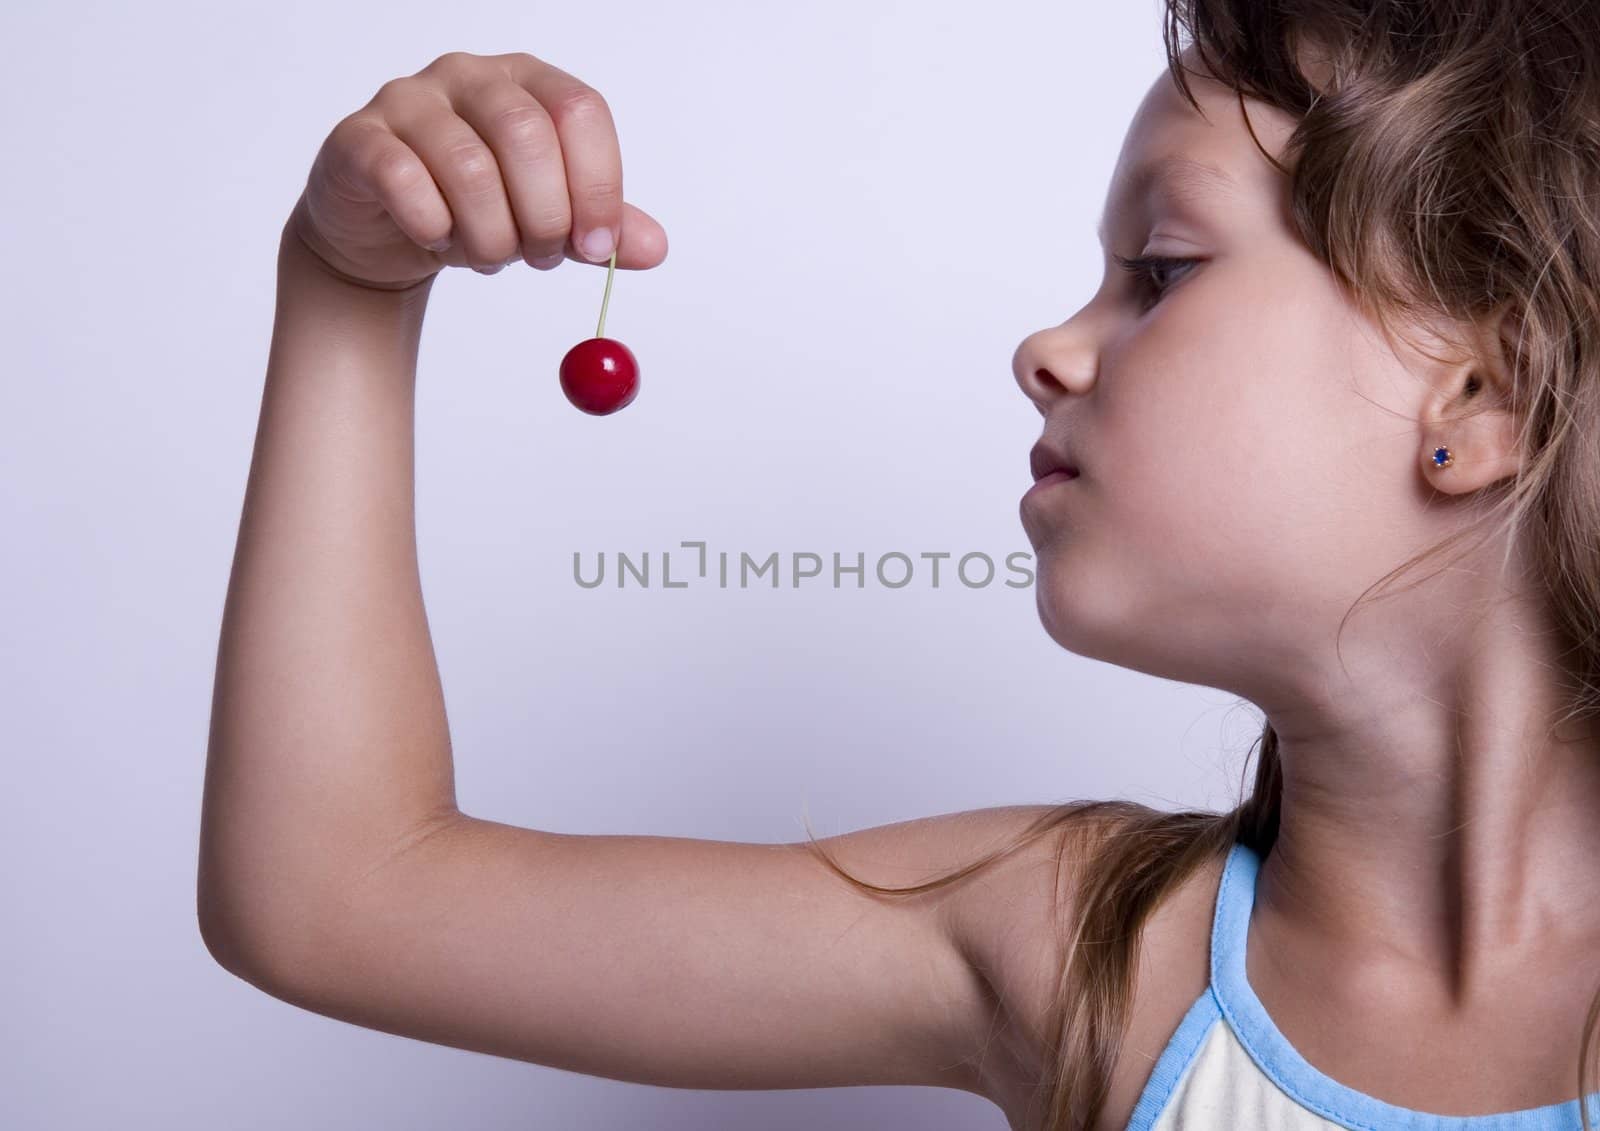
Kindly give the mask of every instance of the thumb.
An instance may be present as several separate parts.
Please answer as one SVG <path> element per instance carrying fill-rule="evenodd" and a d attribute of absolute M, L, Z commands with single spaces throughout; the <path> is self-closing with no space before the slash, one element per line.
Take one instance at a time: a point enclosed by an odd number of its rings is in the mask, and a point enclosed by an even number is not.
<path fill-rule="evenodd" d="M 616 268 L 621 269 L 641 270 L 657 266 L 666 258 L 668 250 L 667 234 L 661 224 L 647 213 L 625 201 L 616 254 Z M 589 265 L 604 268 L 606 263 Z M 579 257 L 578 262 L 588 262 Z"/>

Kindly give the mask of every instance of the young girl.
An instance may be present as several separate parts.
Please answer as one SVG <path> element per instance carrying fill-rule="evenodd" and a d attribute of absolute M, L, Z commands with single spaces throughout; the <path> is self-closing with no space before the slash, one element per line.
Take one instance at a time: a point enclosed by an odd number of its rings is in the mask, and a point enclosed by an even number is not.
<path fill-rule="evenodd" d="M 413 371 L 428 292 L 440 267 L 576 260 L 647 270 L 667 254 L 662 227 L 620 198 L 620 154 L 605 101 L 578 79 L 528 54 L 443 56 L 335 126 L 282 233 L 276 328 L 221 639 L 200 848 L 199 924 L 218 962 L 279 998 L 361 1026 L 610 1078 L 692 1088 L 765 1089 L 896 1083 L 962 1088 L 992 1099 L 1016 1128 L 1580 1128 L 1600 1115 L 1591 1086 L 1600 944 L 1600 318 L 1600 6 L 1575 0 L 1170 0 L 1163 27 L 1168 59 L 1132 123 L 1106 199 L 1103 284 L 1075 315 L 1023 341 L 1012 368 L 1044 419 L 1021 517 L 1038 557 L 1038 608 L 1048 634 L 1075 653 L 1244 695 L 1266 712 L 1253 795 L 1231 813 L 1165 812 L 1117 800 L 979 810 L 782 845 L 558 834 L 470 818 L 456 808 L 449 735 L 419 587 L 412 515 Z M 1456 552 L 1406 585 L 1389 584 L 1447 549 Z"/>

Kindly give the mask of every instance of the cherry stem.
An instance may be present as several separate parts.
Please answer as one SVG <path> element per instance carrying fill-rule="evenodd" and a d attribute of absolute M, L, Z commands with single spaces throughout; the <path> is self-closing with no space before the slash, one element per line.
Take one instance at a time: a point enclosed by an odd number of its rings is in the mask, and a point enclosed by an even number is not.
<path fill-rule="evenodd" d="M 609 261 L 605 291 L 596 334 L 597 338 L 604 336 L 604 327 L 616 260 L 616 249 L 614 248 Z"/>

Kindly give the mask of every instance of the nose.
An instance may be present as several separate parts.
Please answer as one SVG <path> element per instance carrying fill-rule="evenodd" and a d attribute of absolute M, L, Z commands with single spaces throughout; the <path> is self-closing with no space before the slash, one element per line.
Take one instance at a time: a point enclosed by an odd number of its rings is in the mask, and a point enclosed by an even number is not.
<path fill-rule="evenodd" d="M 1052 406 L 1068 394 L 1085 392 L 1091 382 L 1096 361 L 1080 330 L 1068 330 L 1070 322 L 1033 333 L 1023 340 L 1013 355 L 1012 364 L 1013 375 L 1024 394 L 1031 400 L 1042 415 L 1047 416 Z"/>

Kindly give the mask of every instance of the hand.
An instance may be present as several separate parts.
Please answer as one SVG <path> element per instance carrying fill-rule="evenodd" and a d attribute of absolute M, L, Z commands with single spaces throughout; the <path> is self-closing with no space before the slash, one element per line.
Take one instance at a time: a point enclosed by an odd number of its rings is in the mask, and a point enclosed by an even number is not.
<path fill-rule="evenodd" d="M 594 263 L 576 244 L 590 232 L 607 227 L 618 237 L 616 268 L 643 269 L 656 266 L 667 256 L 667 236 L 658 221 L 623 200 L 620 148 L 608 105 L 599 93 L 568 73 L 525 53 L 480 56 L 451 51 L 413 75 L 385 82 L 367 105 L 340 121 L 322 144 L 287 226 L 318 258 L 347 280 L 384 289 L 402 289 L 430 279 L 443 266 L 469 266 L 489 274 L 517 258 L 548 271 L 567 257 Z M 428 246 L 448 237 L 441 251 Z M 609 250 L 597 262 L 609 263 Z"/>

